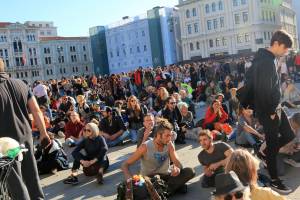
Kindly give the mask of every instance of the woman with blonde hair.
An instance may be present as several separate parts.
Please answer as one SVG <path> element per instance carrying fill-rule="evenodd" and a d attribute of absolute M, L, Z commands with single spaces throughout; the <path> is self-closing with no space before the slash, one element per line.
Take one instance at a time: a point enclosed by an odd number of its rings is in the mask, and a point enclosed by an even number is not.
<path fill-rule="evenodd" d="M 78 95 L 76 98 L 77 102 L 76 107 L 77 105 L 77 109 L 81 119 L 86 122 L 89 121 L 90 113 L 90 108 L 86 102 L 86 100 L 84 95 Z"/>
<path fill-rule="evenodd" d="M 83 132 L 83 138 L 78 144 L 72 153 L 74 160 L 71 175 L 66 179 L 64 181 L 65 184 L 70 184 L 75 185 L 79 183 L 77 178 L 79 166 L 82 165 L 85 175 L 90 176 L 95 176 L 96 174 L 98 184 L 103 184 L 103 174 L 109 166 L 109 161 L 107 155 L 108 147 L 104 138 L 100 133 L 99 129 L 97 125 L 93 123 L 89 123 L 84 126 Z M 82 150 L 84 150 L 85 154 L 82 153 Z"/>
<path fill-rule="evenodd" d="M 157 91 L 157 96 L 155 100 L 154 108 L 157 112 L 163 109 L 166 103 L 166 99 L 170 96 L 169 93 L 165 87 L 160 87 Z"/>
<path fill-rule="evenodd" d="M 146 115 L 148 111 L 146 107 L 146 106 L 140 104 L 139 101 L 136 96 L 133 95 L 129 97 L 127 103 L 127 107 L 126 114 L 128 118 L 130 132 L 131 134 L 131 139 L 133 143 L 136 143 L 137 141 L 137 131 L 141 128 L 143 127 L 143 123 L 144 115 Z"/>
<path fill-rule="evenodd" d="M 234 151 L 231 155 L 227 164 L 225 167 L 225 172 L 227 173 L 231 171 L 233 171 L 236 173 L 240 180 L 244 185 L 248 185 L 250 187 L 251 195 L 251 199 L 254 200 L 285 200 L 285 198 L 274 191 L 270 189 L 272 188 L 262 187 L 258 186 L 257 182 L 258 178 L 258 173 L 257 173 L 259 166 L 259 161 L 247 151 L 242 149 L 239 149 Z"/>

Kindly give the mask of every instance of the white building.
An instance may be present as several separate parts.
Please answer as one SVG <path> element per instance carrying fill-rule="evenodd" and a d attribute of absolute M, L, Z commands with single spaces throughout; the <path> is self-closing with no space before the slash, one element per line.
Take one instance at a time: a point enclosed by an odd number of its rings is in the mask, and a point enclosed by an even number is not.
<path fill-rule="evenodd" d="M 39 31 L 39 37 L 53 37 L 57 36 L 57 27 L 54 26 L 53 22 L 45 21 L 28 21 L 24 23 L 26 24 L 25 25 L 34 27 L 38 27 Z"/>
<path fill-rule="evenodd" d="M 43 76 L 45 80 L 52 79 L 59 79 L 62 77 L 67 77 L 85 75 L 89 75 L 93 74 L 93 69 L 90 42 L 88 37 L 44 37 L 40 39 L 40 44 L 39 42 L 41 63 L 43 67 Z"/>
<path fill-rule="evenodd" d="M 281 6 L 270 0 L 179 0 L 179 12 L 181 32 L 181 37 L 183 56 L 184 60 L 196 59 L 202 57 L 206 57 L 222 55 L 248 53 L 256 51 L 260 48 L 269 46 L 271 37 L 273 32 L 282 27 L 279 9 L 280 10 Z"/>
<path fill-rule="evenodd" d="M 291 3 L 293 4 L 293 9 L 296 13 L 297 26 L 298 38 L 298 48 L 300 45 L 300 2 L 299 0 L 295 0 Z"/>
<path fill-rule="evenodd" d="M 123 17 L 122 20 L 106 26 L 105 31 L 107 54 L 110 73 L 118 73 L 133 70 L 140 66 L 145 67 L 151 66 L 166 65 L 172 64 L 177 62 L 176 42 L 173 19 L 176 11 L 172 8 L 156 7 L 144 14 L 133 17 Z"/>
<path fill-rule="evenodd" d="M 152 58 L 150 42 L 149 31 L 149 27 L 148 22 L 147 15 L 141 15 L 131 18 L 125 17 L 120 21 L 107 26 L 105 34 L 106 34 L 107 53 L 110 73 L 118 73 L 131 70 L 137 68 L 137 66 L 143 66 L 143 67 L 152 65 Z"/>
<path fill-rule="evenodd" d="M 51 78 L 59 79 L 63 76 L 68 77 L 74 75 L 90 74 L 93 73 L 91 51 L 89 38 L 85 37 L 72 38 L 66 37 L 40 37 L 40 31 L 39 27 L 18 23 L 0 22 L 0 56 L 4 61 L 6 65 L 6 71 L 11 77 L 23 79 L 31 83 L 36 80 L 47 80 Z M 86 50 L 82 50 L 84 46 Z"/>

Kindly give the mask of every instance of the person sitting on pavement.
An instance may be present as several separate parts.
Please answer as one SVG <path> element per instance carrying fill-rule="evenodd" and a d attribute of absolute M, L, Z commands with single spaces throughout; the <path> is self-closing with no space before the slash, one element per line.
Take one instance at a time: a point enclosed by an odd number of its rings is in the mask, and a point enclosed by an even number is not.
<path fill-rule="evenodd" d="M 201 130 L 199 134 L 199 140 L 200 144 L 203 149 L 198 155 L 198 159 L 201 164 L 204 168 L 204 173 L 201 184 L 203 188 L 215 187 L 215 176 L 219 173 L 220 173 L 224 172 L 224 168 L 229 158 L 229 157 L 233 151 L 231 147 L 227 144 L 223 142 L 221 142 L 213 143 L 213 139 L 210 131 L 206 129 L 207 130 Z"/>
<path fill-rule="evenodd" d="M 130 136 L 130 132 L 126 130 L 125 124 L 124 123 L 122 119 L 119 115 L 113 113 L 113 111 L 111 107 L 105 106 L 103 110 L 101 110 L 101 112 L 104 118 L 100 121 L 100 125 L 99 127 L 103 137 L 104 137 L 108 146 L 111 147 L 115 146 L 124 142 L 124 140 Z"/>
<path fill-rule="evenodd" d="M 143 127 L 138 130 L 137 137 L 137 147 L 138 147 L 143 143 L 152 138 L 153 138 L 153 130 L 155 123 L 155 119 L 153 114 L 149 113 L 145 115 L 144 114 L 143 125 L 145 127 Z"/>
<path fill-rule="evenodd" d="M 137 132 L 143 125 L 143 120 L 145 113 L 146 115 L 148 111 L 146 107 L 145 106 L 140 104 L 136 96 L 133 95 L 128 98 L 126 114 L 128 118 L 129 126 L 130 133 L 132 137 L 132 141 L 133 143 L 137 142 Z"/>
<path fill-rule="evenodd" d="M 103 176 L 104 172 L 108 169 L 109 165 L 109 161 L 107 155 L 108 148 L 104 138 L 100 134 L 99 128 L 96 124 L 92 123 L 87 123 L 83 130 L 83 138 L 76 147 L 72 153 L 74 160 L 71 175 L 66 179 L 64 181 L 65 184 L 70 184 L 75 185 L 79 183 L 77 175 L 78 175 L 78 170 L 82 164 L 84 173 L 88 176 L 97 176 L 97 184 L 103 184 Z"/>
<path fill-rule="evenodd" d="M 59 105 L 58 112 L 67 113 L 70 109 L 71 105 L 72 107 L 72 102 L 70 98 L 66 95 L 64 95 L 61 99 L 61 104 Z"/>
<path fill-rule="evenodd" d="M 76 97 L 77 103 L 78 104 L 76 104 L 78 112 L 82 121 L 88 122 L 90 117 L 90 108 L 88 104 L 86 102 L 85 96 L 83 95 L 79 95 Z"/>
<path fill-rule="evenodd" d="M 296 87 L 291 81 L 287 81 L 287 86 L 285 90 L 283 92 L 283 96 L 281 105 L 290 108 L 300 108 L 300 93 L 298 89 Z"/>
<path fill-rule="evenodd" d="M 258 150 L 259 148 L 259 144 L 260 144 L 259 140 L 264 140 L 264 134 L 260 133 L 256 126 L 257 125 L 256 121 L 253 116 L 253 110 L 249 109 L 246 109 L 241 106 L 239 109 L 239 114 L 238 123 L 236 131 L 236 144 L 238 145 L 245 146 L 250 145 L 255 149 L 253 150 Z"/>
<path fill-rule="evenodd" d="M 209 106 L 211 104 L 216 97 L 217 94 L 222 92 L 223 91 L 219 88 L 218 84 L 217 86 L 213 80 L 211 82 L 210 80 L 208 87 L 206 87 L 205 92 L 206 98 L 206 102 Z"/>
<path fill-rule="evenodd" d="M 140 172 L 142 176 L 147 176 L 151 177 L 159 174 L 161 179 L 165 180 L 168 187 L 168 194 L 174 194 L 177 190 L 183 191 L 183 190 L 187 191 L 186 182 L 193 178 L 196 174 L 192 168 L 184 168 L 180 162 L 174 146 L 172 142 L 172 131 L 173 129 L 172 124 L 165 120 L 161 120 L 157 125 L 154 131 L 154 136 L 153 140 L 149 140 L 142 144 L 122 165 L 122 169 L 125 176 L 126 180 L 130 180 L 131 176 L 132 176 L 128 168 L 136 162 L 136 161 L 141 160 L 141 168 Z M 170 164 L 172 161 L 173 165 Z"/>
<path fill-rule="evenodd" d="M 228 115 L 223 109 L 219 100 L 216 99 L 212 101 L 211 106 L 208 107 L 205 116 L 204 121 L 202 125 L 202 128 L 205 129 L 222 131 L 222 126 L 228 119 Z"/>
<path fill-rule="evenodd" d="M 251 200 L 285 200 L 286 198 L 280 195 L 276 192 L 267 187 L 262 187 L 258 186 L 258 174 L 257 172 L 259 168 L 259 161 L 252 155 L 247 150 L 239 149 L 233 152 L 230 157 L 225 167 L 225 172 L 227 173 L 231 171 L 233 171 L 236 173 L 243 185 L 248 185 L 250 188 L 251 196 Z"/>
<path fill-rule="evenodd" d="M 180 121 L 181 123 L 182 118 L 181 114 L 177 106 L 177 103 L 174 97 L 171 96 L 166 99 L 166 105 L 164 109 L 162 111 L 162 117 L 166 119 L 171 123 L 174 128 L 174 130 L 177 134 L 177 138 L 175 142 L 179 144 L 185 144 L 185 136 L 180 127 L 179 126 Z"/>
<path fill-rule="evenodd" d="M 77 112 L 73 111 L 69 113 L 69 117 L 70 119 L 65 125 L 65 136 L 66 144 L 71 147 L 73 147 L 81 140 L 81 136 L 82 130 L 84 127 L 84 123 L 80 121 L 79 115 Z"/>
<path fill-rule="evenodd" d="M 231 171 L 227 173 L 218 174 L 215 179 L 216 185 L 216 190 L 212 193 L 214 198 L 212 199 L 217 200 L 230 200 L 234 199 L 245 200 L 251 200 L 249 189 L 249 188 L 243 185 L 234 171 Z"/>

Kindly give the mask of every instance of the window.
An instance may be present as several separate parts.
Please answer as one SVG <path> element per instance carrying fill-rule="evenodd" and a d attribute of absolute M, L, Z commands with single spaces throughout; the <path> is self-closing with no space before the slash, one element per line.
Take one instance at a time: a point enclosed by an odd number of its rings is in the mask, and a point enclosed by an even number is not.
<path fill-rule="evenodd" d="M 235 24 L 240 24 L 240 15 L 239 14 L 235 14 Z"/>
<path fill-rule="evenodd" d="M 38 58 L 34 58 L 34 62 L 36 66 L 38 64 L 37 59 Z"/>
<path fill-rule="evenodd" d="M 86 66 L 86 71 L 90 71 L 88 69 L 88 66 Z"/>
<path fill-rule="evenodd" d="M 190 9 L 186 10 L 186 18 L 190 18 L 190 10 L 188 10 Z"/>
<path fill-rule="evenodd" d="M 137 52 L 140 53 L 140 48 L 141 47 L 137 46 Z"/>
<path fill-rule="evenodd" d="M 211 38 L 209 41 L 209 47 L 213 47 L 213 40 Z"/>
<path fill-rule="evenodd" d="M 83 47 L 83 51 L 86 51 L 86 47 L 84 45 Z"/>
<path fill-rule="evenodd" d="M 248 12 L 243 12 L 243 22 L 246 23 L 248 22 Z"/>
<path fill-rule="evenodd" d="M 125 57 L 126 55 L 126 49 L 123 49 L 123 53 Z"/>
<path fill-rule="evenodd" d="M 188 34 L 192 34 L 192 26 L 189 24 L 187 28 L 188 28 Z"/>
<path fill-rule="evenodd" d="M 117 50 L 117 57 L 119 57 L 119 50 Z"/>
<path fill-rule="evenodd" d="M 145 36 L 145 33 L 143 29 L 142 34 L 142 36 Z"/>
<path fill-rule="evenodd" d="M 221 17 L 220 20 L 220 27 L 223 28 L 224 26 L 224 17 Z"/>
<path fill-rule="evenodd" d="M 220 39 L 218 37 L 216 40 L 216 47 L 219 47 L 220 45 Z"/>
<path fill-rule="evenodd" d="M 113 58 L 113 52 L 110 52 L 110 57 Z"/>
<path fill-rule="evenodd" d="M 209 5 L 207 4 L 206 3 L 205 9 L 206 13 L 209 13 L 210 11 Z"/>
<path fill-rule="evenodd" d="M 207 20 L 207 29 L 210 30 L 212 29 L 212 25 L 211 22 L 212 24 L 211 20 Z"/>
<path fill-rule="evenodd" d="M 239 34 L 237 37 L 237 43 L 242 43 L 242 38 L 243 36 Z"/>
<path fill-rule="evenodd" d="M 266 12 L 262 11 L 262 20 L 265 21 L 265 13 Z"/>
<path fill-rule="evenodd" d="M 84 54 L 84 61 L 87 61 L 87 56 L 88 55 Z"/>
<path fill-rule="evenodd" d="M 40 34 L 43 35 L 44 35 L 44 31 L 41 31 Z"/>
<path fill-rule="evenodd" d="M 267 40 L 266 32 L 264 32 L 264 40 Z"/>
<path fill-rule="evenodd" d="M 145 44 L 144 46 L 144 52 L 148 51 L 147 50 L 147 46 Z"/>
<path fill-rule="evenodd" d="M 238 0 L 233 0 L 233 6 L 238 6 Z"/>
<path fill-rule="evenodd" d="M 51 35 L 51 31 L 47 31 L 47 35 Z"/>
<path fill-rule="evenodd" d="M 195 33 L 198 33 L 199 32 L 198 27 L 198 23 L 195 23 L 194 25 L 194 29 Z"/>
<path fill-rule="evenodd" d="M 275 12 L 273 12 L 273 22 L 275 22 L 276 21 Z"/>
<path fill-rule="evenodd" d="M 220 11 L 223 10 L 223 2 L 221 1 L 219 1 L 218 6 L 219 4 L 219 9 Z"/>
<path fill-rule="evenodd" d="M 190 50 L 193 51 L 194 49 L 193 43 L 190 43 Z"/>
<path fill-rule="evenodd" d="M 244 5 L 246 5 L 247 4 L 247 0 L 241 0 L 241 4 Z"/>
<path fill-rule="evenodd" d="M 130 54 L 134 53 L 133 52 L 132 48 L 130 48 Z"/>
<path fill-rule="evenodd" d="M 34 62 L 33 58 L 30 58 L 30 65 L 33 66 L 34 64 Z"/>
<path fill-rule="evenodd" d="M 245 42 L 250 42 L 250 36 L 247 32 L 247 34 L 245 34 Z"/>
<path fill-rule="evenodd" d="M 214 19 L 213 21 L 214 29 L 217 29 L 218 27 L 218 23 L 217 19 Z"/>
<path fill-rule="evenodd" d="M 213 1 L 212 6 L 212 12 L 215 12 L 216 10 L 216 5 Z"/>
<path fill-rule="evenodd" d="M 49 71 L 48 68 L 46 72 L 47 74 L 48 75 L 49 75 Z"/>
<path fill-rule="evenodd" d="M 197 40 L 196 45 L 197 50 L 201 49 L 200 48 L 200 44 Z"/>
<path fill-rule="evenodd" d="M 195 16 L 197 15 L 196 10 L 196 8 L 193 8 L 192 11 L 192 15 Z"/>
<path fill-rule="evenodd" d="M 224 36 L 222 39 L 222 44 L 223 46 L 227 46 L 227 40 Z"/>

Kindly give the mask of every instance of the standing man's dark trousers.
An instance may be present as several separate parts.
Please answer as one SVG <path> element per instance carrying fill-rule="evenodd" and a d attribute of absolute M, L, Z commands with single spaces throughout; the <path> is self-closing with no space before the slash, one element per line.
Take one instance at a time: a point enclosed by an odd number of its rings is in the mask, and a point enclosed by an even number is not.
<path fill-rule="evenodd" d="M 264 129 L 267 148 L 266 149 L 266 158 L 267 168 L 270 175 L 271 179 L 278 179 L 277 164 L 277 155 L 280 148 L 294 139 L 295 135 L 292 130 L 288 119 L 284 110 L 280 109 L 279 109 L 273 121 L 270 116 L 266 115 L 264 115 L 258 116 L 260 122 Z"/>
<path fill-rule="evenodd" d="M 44 199 L 44 195 L 41 186 L 40 187 L 38 172 L 36 162 L 34 155 L 33 150 L 32 138 L 26 140 L 28 141 L 24 143 L 29 152 L 25 152 L 23 160 L 21 162 L 17 161 L 12 170 L 8 178 L 8 188 L 13 200 L 37 200 Z"/>

